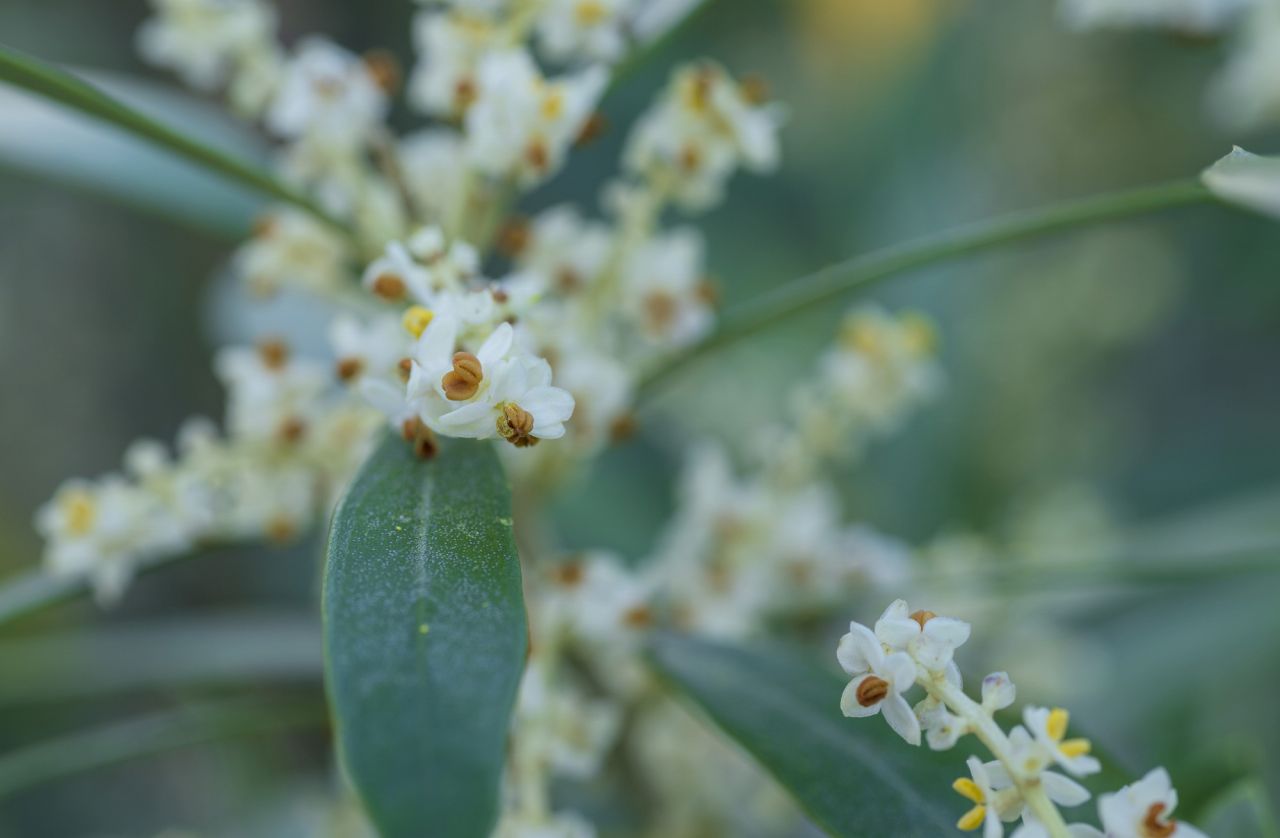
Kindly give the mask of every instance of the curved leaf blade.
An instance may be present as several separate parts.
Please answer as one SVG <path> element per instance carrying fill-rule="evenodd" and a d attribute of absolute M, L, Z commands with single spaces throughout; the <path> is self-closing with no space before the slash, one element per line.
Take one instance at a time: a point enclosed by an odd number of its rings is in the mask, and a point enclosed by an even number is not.
<path fill-rule="evenodd" d="M 696 703 L 720 729 L 743 747 L 790 792 L 816 824 L 833 836 L 853 838 L 870 835 L 930 838 L 955 832 L 955 821 L 964 811 L 964 801 L 949 792 L 952 779 L 965 773 L 963 749 L 941 754 L 907 745 L 880 719 L 844 719 L 838 707 L 844 684 L 836 675 L 776 646 L 756 644 L 749 650 L 678 635 L 662 635 L 651 646 L 651 660 L 662 676 Z"/>
<path fill-rule="evenodd" d="M 344 764 L 380 833 L 388 837 L 433 835 L 442 838 L 485 838 L 495 822 L 508 726 L 528 643 L 518 554 L 512 537 L 509 488 L 491 445 L 471 440 L 443 440 L 438 456 L 424 463 L 399 439 L 389 435 L 364 466 L 336 513 L 329 538 L 323 605 L 327 686 Z"/>

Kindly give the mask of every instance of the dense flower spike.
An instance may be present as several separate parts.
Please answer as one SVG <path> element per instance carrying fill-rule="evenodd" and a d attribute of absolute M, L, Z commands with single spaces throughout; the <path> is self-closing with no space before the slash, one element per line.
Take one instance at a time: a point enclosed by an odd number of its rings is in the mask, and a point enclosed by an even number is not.
<path fill-rule="evenodd" d="M 973 733 L 996 759 L 986 763 L 972 756 L 966 761 L 970 776 L 956 779 L 952 787 L 972 805 L 957 821 L 959 830 L 984 830 L 984 838 L 1002 838 L 1004 821 L 1022 820 L 1013 838 L 1102 838 L 1105 834 L 1086 824 L 1067 824 L 1058 807 L 1076 807 L 1089 800 L 1089 792 L 1074 780 L 1048 769 L 1056 765 L 1079 777 L 1101 771 L 1100 762 L 1089 755 L 1089 740 L 1067 738 L 1068 712 L 1059 708 L 1026 707 L 1023 723 L 1005 733 L 993 715 L 1013 703 L 1016 689 L 1005 672 L 994 673 L 983 679 L 980 704 L 962 690 L 959 673 L 951 659 L 955 649 L 969 638 L 968 624 L 927 611 L 911 612 L 903 599 L 891 603 L 872 630 L 854 621 L 840 641 L 835 655 L 842 668 L 854 678 L 839 699 L 843 714 L 855 717 L 873 715 L 883 703 L 886 717 L 909 744 L 918 745 L 922 726 L 931 749 L 948 750 L 961 736 Z M 1156 769 L 1139 782 L 1099 799 L 1099 813 L 1108 838 L 1162 838 L 1176 834 L 1199 838 L 1203 833 L 1170 818 L 1178 800 L 1164 769 Z M 908 724 L 889 715 L 907 706 L 903 694 L 917 685 L 925 692 Z"/>

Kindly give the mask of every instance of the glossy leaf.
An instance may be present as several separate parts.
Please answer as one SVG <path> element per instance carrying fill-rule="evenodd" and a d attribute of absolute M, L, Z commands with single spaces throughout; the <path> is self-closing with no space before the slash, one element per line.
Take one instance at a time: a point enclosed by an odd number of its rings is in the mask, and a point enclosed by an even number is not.
<path fill-rule="evenodd" d="M 327 684 L 343 761 L 374 823 L 385 838 L 431 835 L 440 838 L 486 838 L 495 822 L 508 725 L 528 644 L 519 562 L 512 534 L 509 489 L 491 443 L 443 439 L 437 457 L 422 462 L 401 439 L 389 436 L 367 462 L 335 514 L 328 547 L 323 607 Z"/>
<path fill-rule="evenodd" d="M 662 676 L 701 707 L 718 727 L 747 750 L 789 791 L 815 823 L 833 836 L 893 835 L 902 838 L 930 838 L 953 833 L 967 802 L 950 792 L 950 782 L 965 773 L 963 748 L 940 754 L 907 745 L 880 718 L 850 719 L 842 716 L 838 703 L 845 683 L 840 677 L 776 646 L 754 643 L 749 650 L 676 635 L 664 635 L 655 640 L 650 656 Z"/>

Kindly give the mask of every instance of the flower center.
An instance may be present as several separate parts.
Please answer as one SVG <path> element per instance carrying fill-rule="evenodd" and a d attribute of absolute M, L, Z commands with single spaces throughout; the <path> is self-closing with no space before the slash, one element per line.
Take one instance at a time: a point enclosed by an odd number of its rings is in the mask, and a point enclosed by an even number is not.
<path fill-rule="evenodd" d="M 477 357 L 470 352 L 456 352 L 452 359 L 453 369 L 442 377 L 441 384 L 447 399 L 454 401 L 465 400 L 475 395 L 483 378 L 483 368 Z"/>
<path fill-rule="evenodd" d="M 287 345 L 281 340 L 266 340 L 259 344 L 258 349 L 259 355 L 263 365 L 269 369 L 276 370 L 282 369 L 287 364 L 289 357 L 289 351 Z"/>
<path fill-rule="evenodd" d="M 67 529 L 74 535 L 82 536 L 90 531 L 96 517 L 96 508 L 92 496 L 87 492 L 78 490 L 69 494 L 63 504 L 63 512 L 65 516 Z"/>
<path fill-rule="evenodd" d="M 889 685 L 887 681 L 877 676 L 872 675 L 867 677 L 860 683 L 856 692 L 856 699 L 861 706 L 869 707 L 883 700 L 887 695 Z"/>
<path fill-rule="evenodd" d="M 917 622 L 920 626 L 922 630 L 927 622 L 937 616 L 934 612 L 926 610 L 917 610 L 909 615 L 909 618 Z"/>
<path fill-rule="evenodd" d="M 406 291 L 405 282 L 398 276 L 391 273 L 384 273 L 377 276 L 370 286 L 374 294 L 386 300 L 395 301 L 403 298 Z"/>
<path fill-rule="evenodd" d="M 501 404 L 501 411 L 496 421 L 497 430 L 500 436 L 517 447 L 527 447 L 535 445 L 539 440 L 532 435 L 534 420 L 531 414 L 516 404 L 511 402 Z"/>
<path fill-rule="evenodd" d="M 1177 826 L 1175 821 L 1162 818 L 1166 805 L 1160 801 L 1150 806 L 1142 823 L 1143 835 L 1147 838 L 1167 838 L 1175 833 Z"/>

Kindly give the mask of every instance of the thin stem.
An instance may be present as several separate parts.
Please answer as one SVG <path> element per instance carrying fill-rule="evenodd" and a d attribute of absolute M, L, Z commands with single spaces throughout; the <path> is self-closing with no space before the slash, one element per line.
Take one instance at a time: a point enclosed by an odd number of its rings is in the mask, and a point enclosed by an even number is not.
<path fill-rule="evenodd" d="M 318 726 L 324 723 L 326 716 L 323 704 L 315 700 L 270 701 L 237 699 L 203 703 L 151 714 L 40 743 L 0 756 L 0 798 L 35 785 L 106 766 L 183 747 L 234 737 L 256 735 L 290 728 Z"/>
<path fill-rule="evenodd" d="M 260 169 L 171 128 L 133 109 L 81 79 L 63 70 L 9 48 L 0 46 L 0 80 L 104 121 L 153 144 L 170 151 L 200 166 L 273 198 L 293 204 L 343 233 L 348 233 L 347 227 L 307 197 Z"/>
<path fill-rule="evenodd" d="M 1175 207 L 1217 201 L 1216 197 L 1197 180 L 1180 180 L 1169 183 L 1095 196 L 1041 209 L 1021 212 L 908 242 L 837 263 L 786 285 L 732 311 L 709 337 L 645 377 L 640 384 L 640 399 L 653 395 L 659 381 L 716 350 L 757 333 L 786 318 L 822 306 L 853 290 L 863 290 L 895 275 L 995 247 L 1063 231 Z"/>

